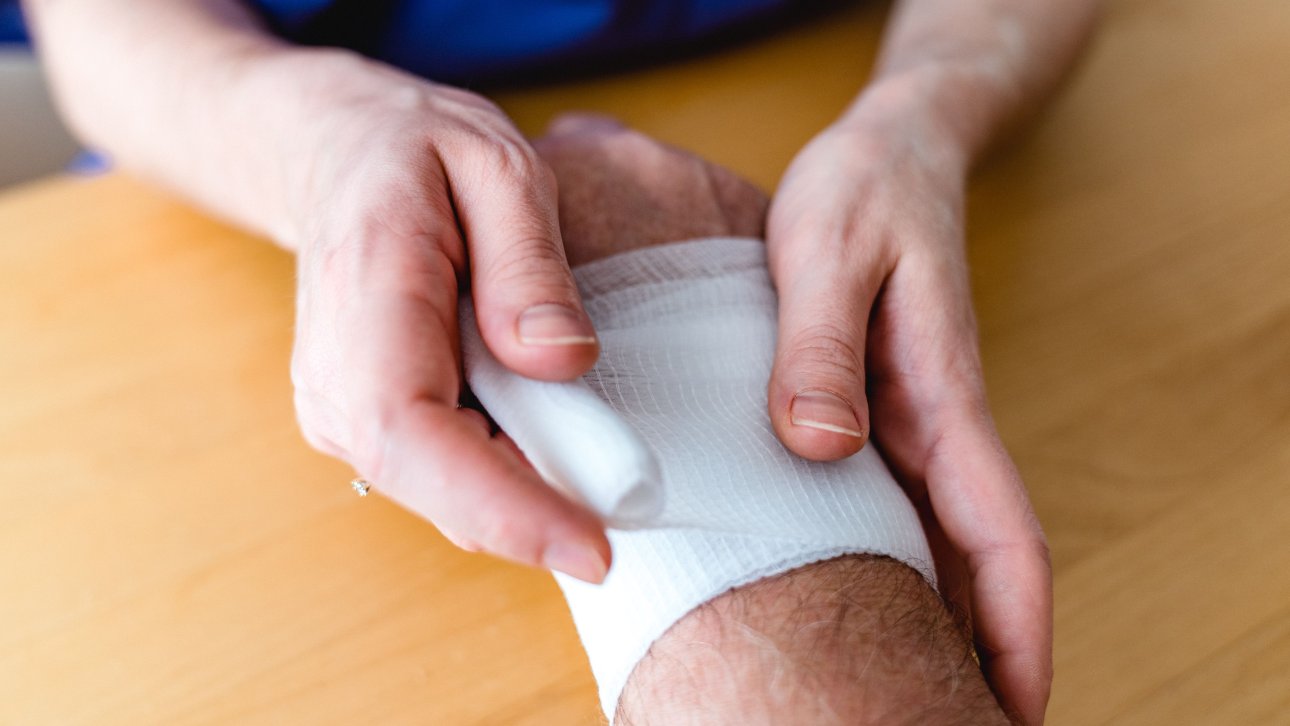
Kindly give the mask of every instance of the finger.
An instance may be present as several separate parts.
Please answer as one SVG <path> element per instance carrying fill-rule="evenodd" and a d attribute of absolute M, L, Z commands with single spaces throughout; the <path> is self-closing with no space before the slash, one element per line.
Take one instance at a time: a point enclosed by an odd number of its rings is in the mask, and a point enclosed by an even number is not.
<path fill-rule="evenodd" d="M 935 515 L 925 490 L 920 494 L 906 490 L 910 495 L 927 539 L 935 568 L 938 590 L 947 608 L 966 637 L 971 636 L 971 582 L 962 556 L 949 540 Z"/>
<path fill-rule="evenodd" d="M 964 562 L 969 606 L 978 649 L 987 677 L 1006 710 L 1025 723 L 1041 723 L 1051 683 L 1052 615 L 1051 573 L 1046 545 L 1022 482 L 1000 440 L 988 412 L 975 339 L 975 329 L 963 261 L 941 256 L 906 256 L 887 281 L 870 331 L 872 342 L 869 361 L 874 371 L 874 403 L 885 460 L 903 478 L 915 501 L 929 503 L 936 524 L 957 555 L 937 562 L 951 565 L 949 586 L 961 589 L 957 561 Z"/>
<path fill-rule="evenodd" d="M 456 207 L 470 255 L 472 294 L 482 338 L 500 362 L 522 375 L 545 380 L 567 380 L 586 372 L 596 360 L 598 345 L 592 323 L 585 311 L 567 262 L 560 235 L 555 178 L 546 163 L 521 139 L 513 143 L 497 142 L 479 145 L 474 162 L 446 161 Z"/>
<path fill-rule="evenodd" d="M 942 424 L 946 433 L 932 450 L 928 470 L 928 494 L 945 535 L 964 556 L 971 581 L 972 619 L 984 670 L 1003 707 L 1025 724 L 1041 724 L 1052 684 L 1052 575 L 1047 545 L 1016 470 L 993 429 L 983 405 L 965 404 Z"/>
<path fill-rule="evenodd" d="M 592 583 L 602 582 L 610 563 L 610 550 L 600 522 L 594 514 L 562 497 L 500 442 L 446 407 L 423 401 L 410 407 L 388 432 L 391 454 L 382 464 L 378 487 L 404 506 L 429 518 L 455 539 L 468 542 L 488 552 L 516 562 L 558 570 Z"/>
<path fill-rule="evenodd" d="M 486 415 L 480 411 L 471 408 L 459 407 L 457 411 L 458 417 L 471 426 L 477 427 L 486 435 L 491 435 L 491 425 Z M 441 534 L 459 548 L 468 552 L 483 552 L 483 547 L 476 542 L 444 527 L 439 527 Z"/>
<path fill-rule="evenodd" d="M 472 543 L 489 552 L 521 563 L 549 567 L 595 583 L 602 579 L 609 563 L 609 550 L 600 521 L 591 513 L 563 498 L 489 436 L 488 429 L 455 408 L 460 394 L 459 361 L 453 342 L 457 340 L 456 279 L 451 260 L 434 245 L 393 237 L 365 247 L 363 262 L 344 265 L 359 272 L 363 294 L 349 295 L 350 305 L 340 312 L 339 330 L 346 347 L 354 464 L 376 489 L 434 523 L 458 541 Z M 452 234 L 446 223 L 435 237 Z"/>
<path fill-rule="evenodd" d="M 864 356 L 869 315 L 889 265 L 878 247 L 855 241 L 819 236 L 776 236 L 772 224 L 771 267 L 779 297 L 778 337 L 768 393 L 769 414 L 778 436 L 789 449 L 802 456 L 817 460 L 834 460 L 854 454 L 865 444 L 869 430 L 865 389 Z"/>

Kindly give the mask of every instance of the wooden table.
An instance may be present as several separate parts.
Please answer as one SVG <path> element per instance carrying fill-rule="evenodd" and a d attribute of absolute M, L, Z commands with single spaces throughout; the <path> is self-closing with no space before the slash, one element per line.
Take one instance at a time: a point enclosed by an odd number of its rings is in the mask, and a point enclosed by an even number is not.
<path fill-rule="evenodd" d="M 591 679 L 556 588 L 545 575 L 455 551 L 429 527 L 380 499 L 358 500 L 348 488 L 349 469 L 306 449 L 293 422 L 287 366 L 292 330 L 292 262 L 288 256 L 131 179 L 112 175 L 94 180 L 54 179 L 0 195 L 0 724 L 584 724 L 598 721 Z M 1283 724 L 1290 715 L 1290 69 L 1290 15 L 1283 0 L 1123 0 L 1110 9 L 1104 33 L 1060 103 L 979 177 L 972 190 L 970 234 L 986 364 L 995 410 L 1051 538 L 1057 574 L 1057 675 L 1052 724 Z M 582 107 L 614 112 L 653 134 L 701 151 L 770 187 L 796 148 L 844 105 L 871 59 L 884 9 L 859 7 L 714 56 L 625 76 L 503 95 L 501 102 L 532 132 L 558 109 Z"/>

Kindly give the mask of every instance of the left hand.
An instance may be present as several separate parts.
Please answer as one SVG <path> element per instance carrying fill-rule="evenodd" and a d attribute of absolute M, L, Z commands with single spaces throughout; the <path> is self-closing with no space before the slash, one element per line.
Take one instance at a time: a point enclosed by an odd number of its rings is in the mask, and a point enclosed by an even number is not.
<path fill-rule="evenodd" d="M 948 594 L 967 603 L 986 674 L 1006 711 L 1026 723 L 1041 723 L 1051 684 L 1052 613 L 1051 573 L 1046 543 L 1018 473 L 1004 448 L 988 411 L 969 288 L 963 226 L 967 156 L 907 119 L 884 122 L 848 119 L 822 132 L 793 161 L 772 202 L 767 231 L 771 271 L 780 297 L 779 337 L 769 390 L 769 413 L 779 437 L 795 453 L 816 460 L 840 459 L 861 449 L 872 429 L 886 459 L 922 512 L 933 542 L 949 541 L 936 558 Z M 954 593 L 955 580 L 970 587 Z"/>

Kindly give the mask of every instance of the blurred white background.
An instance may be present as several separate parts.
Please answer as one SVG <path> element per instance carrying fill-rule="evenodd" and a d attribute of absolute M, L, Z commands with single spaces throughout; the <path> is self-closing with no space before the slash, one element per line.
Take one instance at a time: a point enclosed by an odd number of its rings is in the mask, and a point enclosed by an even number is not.
<path fill-rule="evenodd" d="M 57 116 L 40 68 L 30 51 L 25 47 L 0 45 L 0 187 L 54 173 L 66 167 L 76 155 L 79 148 Z"/>

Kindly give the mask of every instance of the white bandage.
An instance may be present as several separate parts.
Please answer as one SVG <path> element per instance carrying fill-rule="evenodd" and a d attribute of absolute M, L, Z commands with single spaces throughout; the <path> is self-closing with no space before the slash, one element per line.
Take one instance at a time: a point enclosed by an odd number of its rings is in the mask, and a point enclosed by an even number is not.
<path fill-rule="evenodd" d="M 538 381 L 514 374 L 491 355 L 479 334 L 471 302 L 463 298 L 460 305 L 463 364 L 472 390 L 500 428 L 509 434 L 541 477 L 565 495 L 590 507 L 611 527 L 626 528 L 652 523 L 662 510 L 662 480 L 656 458 L 646 441 L 583 380 L 561 383 Z"/>
<path fill-rule="evenodd" d="M 758 240 L 722 238 L 675 243 L 614 256 L 576 268 L 575 275 L 601 342 L 601 359 L 582 381 L 567 384 L 537 382 L 511 374 L 493 360 L 477 336 L 471 309 L 463 308 L 463 349 L 468 380 L 482 404 L 547 479 L 610 521 L 614 563 L 603 585 L 591 585 L 557 573 L 600 688 L 602 706 L 611 719 L 627 677 L 655 639 L 691 609 L 731 588 L 816 561 L 848 553 L 885 554 L 909 564 L 934 581 L 931 556 L 916 513 L 872 446 L 840 462 L 811 462 L 791 454 L 778 440 L 768 420 L 766 394 L 776 334 L 776 300 L 766 267 L 765 246 Z"/>

